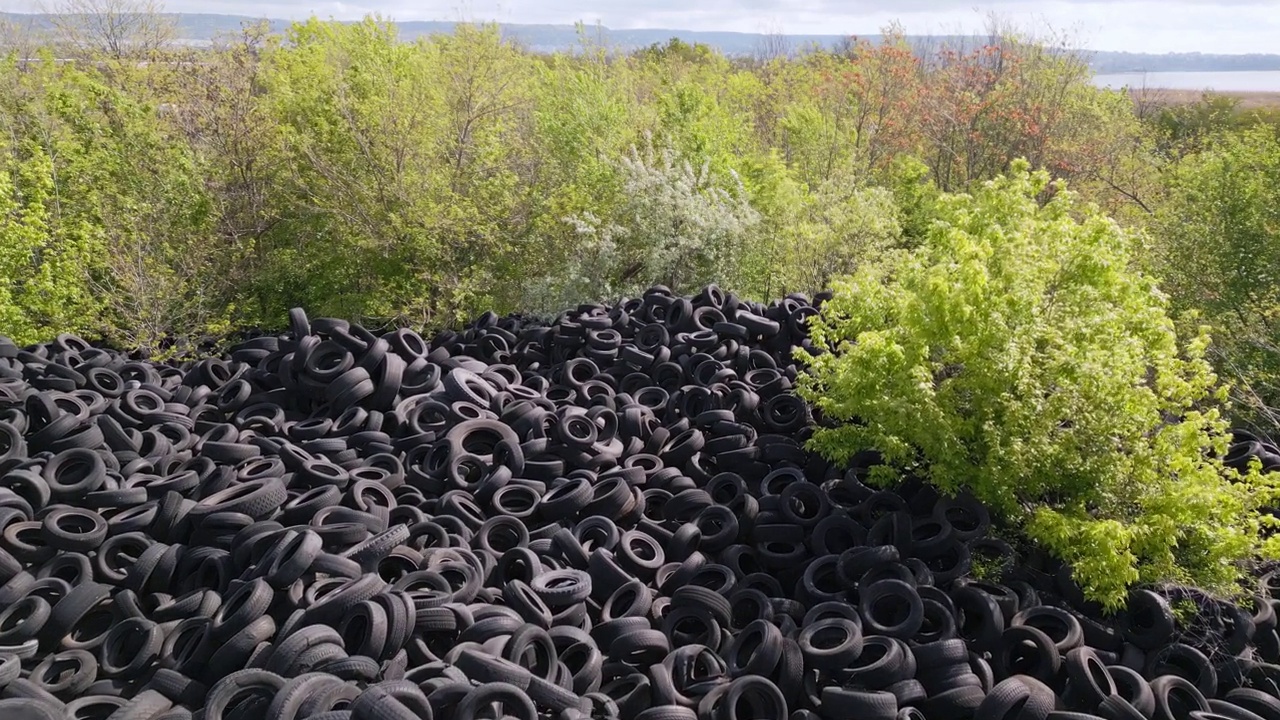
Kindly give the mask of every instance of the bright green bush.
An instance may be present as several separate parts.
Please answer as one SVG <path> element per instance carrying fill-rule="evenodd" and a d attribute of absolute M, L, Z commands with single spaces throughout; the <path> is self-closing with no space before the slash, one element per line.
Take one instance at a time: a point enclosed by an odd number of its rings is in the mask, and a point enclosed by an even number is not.
<path fill-rule="evenodd" d="M 969 195 L 941 196 L 935 205 L 933 222 L 918 249 L 889 253 L 834 285 L 835 296 L 811 324 L 814 343 L 835 352 L 801 356 L 812 368 L 800 387 L 826 418 L 844 423 L 816 432 L 811 446 L 836 461 L 868 447 L 880 450 L 887 461 L 871 477 L 880 483 L 904 471 L 920 474 L 948 493 L 968 489 L 1037 542 L 1069 562 L 1085 594 L 1112 608 L 1121 604 L 1131 583 L 1176 580 L 1227 591 L 1239 577 L 1243 562 L 1259 551 L 1260 505 L 1275 494 L 1258 476 L 1239 479 L 1210 456 L 1225 451 L 1225 424 L 1215 406 L 1222 396 L 1205 354 L 1207 335 L 1179 339 L 1167 312 L 1167 304 L 1150 277 L 1131 270 L 1129 250 L 1134 238 L 1092 207 L 1081 207 L 1067 191 L 1019 161 L 1008 177 L 985 183 Z"/>
<path fill-rule="evenodd" d="M 21 343 L 31 343 L 68 331 L 87 332 L 100 309 L 89 290 L 86 264 L 98 245 L 88 228 L 81 226 L 59 227 L 52 216 L 56 199 L 51 160 L 45 149 L 31 143 L 24 148 L 9 148 L 0 136 L 0 227 L 0 331 Z"/>

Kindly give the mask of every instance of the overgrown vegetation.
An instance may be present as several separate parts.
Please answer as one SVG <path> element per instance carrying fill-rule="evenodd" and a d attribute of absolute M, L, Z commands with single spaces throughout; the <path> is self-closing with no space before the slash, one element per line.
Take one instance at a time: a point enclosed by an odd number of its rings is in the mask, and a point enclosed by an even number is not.
<path fill-rule="evenodd" d="M 83 57 L 85 62 L 64 62 L 26 47 L 0 68 L 9 202 L 28 209 L 36 198 L 52 198 L 42 237 L 77 237 L 111 251 L 28 253 L 17 233 L 3 242 L 26 266 L 10 273 L 8 312 L 32 316 L 13 333 L 31 341 L 57 327 L 152 351 L 215 337 L 227 327 L 276 325 L 291 305 L 379 324 L 445 325 L 485 310 L 546 309 L 664 281 L 686 290 L 712 278 L 754 299 L 820 288 L 865 255 L 917 232 L 928 192 L 957 190 L 1001 172 L 1019 155 L 1087 186 L 1099 177 L 1095 148 L 1136 141 L 1140 128 L 1122 98 L 1091 86 L 1082 61 L 1009 36 L 915 57 L 899 33 L 880 44 L 851 43 L 845 51 L 738 61 L 677 41 L 628 55 L 591 45 L 586 32 L 579 52 L 545 56 L 519 49 L 489 26 L 463 26 L 454 34 L 401 43 L 392 25 L 372 19 L 358 24 L 299 22 L 281 39 L 254 27 L 212 49 L 182 51 L 156 46 L 165 29 L 148 25 L 105 38 L 93 23 L 70 25 L 57 57 Z M 24 279 L 40 271 L 48 287 L 38 290 Z M 36 222 L 25 210 L 9 222 Z"/>
<path fill-rule="evenodd" d="M 914 251 L 887 253 L 834 284 L 834 296 L 810 325 L 815 344 L 828 351 L 815 356 L 800 351 L 812 373 L 801 378 L 801 393 L 839 426 L 817 430 L 812 444 L 826 455 L 843 462 L 860 449 L 878 449 L 887 461 L 871 477 L 898 481 L 900 472 L 916 472 L 947 492 L 969 491 L 1024 529 L 1027 535 L 1069 562 L 1085 593 L 1111 607 L 1123 605 L 1130 584 L 1175 579 L 1229 592 L 1246 569 L 1235 561 L 1255 553 L 1265 517 L 1258 512 L 1277 499 L 1271 484 L 1254 474 L 1241 480 L 1210 456 L 1226 452 L 1225 424 L 1215 403 L 1216 379 L 1204 356 L 1208 334 L 1179 338 L 1153 279 L 1131 268 L 1132 235 L 1092 208 L 1079 206 L 1072 194 L 1019 161 L 1008 176 L 942 200 L 925 241 Z M 1036 198 L 1052 188 L 1052 199 L 1040 204 Z"/>
<path fill-rule="evenodd" d="M 663 283 L 682 293 L 712 280 L 750 300 L 838 288 L 818 335 L 846 350 L 817 358 L 809 395 L 831 417 L 853 422 L 815 441 L 834 456 L 868 444 L 882 449 L 897 470 L 927 474 L 945 489 L 971 488 L 1068 560 L 1093 596 L 1113 604 L 1133 581 L 1193 581 L 1225 591 L 1259 546 L 1269 488 L 1256 476 L 1235 483 L 1210 456 L 1222 451 L 1224 417 L 1275 434 L 1280 396 L 1280 217 L 1280 144 L 1275 117 L 1210 95 L 1198 104 L 1169 106 L 1094 87 L 1080 55 L 1006 33 L 920 55 L 894 30 L 881 43 L 851 42 L 841 49 L 735 59 L 677 41 L 627 54 L 596 46 L 585 31 L 577 52 L 546 55 L 522 50 L 488 26 L 461 26 L 455 34 L 402 42 L 389 23 L 297 23 L 281 38 L 253 26 L 209 49 L 178 49 L 164 41 L 171 29 L 131 14 L 128 22 L 94 22 L 94 12 L 119 13 L 131 0 L 74 0 L 88 5 L 47 45 L 13 32 L 0 73 L 0 332 L 25 343 L 71 331 L 156 356 L 175 356 L 245 327 L 278 328 L 291 306 L 377 325 L 445 326 L 487 310 L 546 312 Z"/>
<path fill-rule="evenodd" d="M 1188 157 L 1167 173 L 1167 196 L 1150 226 L 1154 241 L 1149 259 L 1180 311 L 1195 310 L 1215 328 L 1214 357 L 1223 374 L 1232 381 L 1238 414 L 1266 434 L 1280 427 L 1280 283 L 1280 139 L 1275 128 L 1258 126 L 1241 131 L 1215 135 L 1204 150 Z"/>

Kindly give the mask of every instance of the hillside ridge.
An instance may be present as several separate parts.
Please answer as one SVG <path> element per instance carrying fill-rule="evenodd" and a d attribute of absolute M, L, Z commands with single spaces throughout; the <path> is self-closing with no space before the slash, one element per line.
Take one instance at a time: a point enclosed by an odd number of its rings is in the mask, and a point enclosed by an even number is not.
<path fill-rule="evenodd" d="M 1280 54 L 1221 54 L 1190 52 L 1158 54 L 1086 49 L 1085 54 L 1096 73 L 1182 71 L 1263 71 L 1280 70 Z M 729 56 L 750 55 L 757 52 L 772 37 L 766 34 L 725 31 L 700 31 L 663 28 L 615 29 L 600 25 L 588 25 L 585 30 L 592 39 L 625 49 L 633 49 L 667 41 L 674 37 L 690 43 L 704 43 Z M 291 20 L 211 13 L 171 13 L 176 16 L 180 40 L 196 43 L 208 42 L 220 34 L 238 31 L 242 25 L 267 19 L 274 31 L 283 31 Z M 581 44 L 578 27 L 568 24 L 538 24 L 498 23 L 502 31 L 538 53 L 568 50 Z M 414 21 L 395 21 L 401 35 L 407 40 L 440 32 L 450 32 L 457 23 L 453 21 Z M 787 45 L 793 49 L 815 44 L 829 48 L 848 39 L 848 35 L 826 34 L 783 34 Z M 38 29 L 50 27 L 49 14 L 0 13 L 0 21 Z M 943 42 L 972 41 L 973 37 L 950 35 L 909 35 L 908 42 L 921 49 Z M 876 34 L 856 36 L 874 42 L 881 38 Z"/>

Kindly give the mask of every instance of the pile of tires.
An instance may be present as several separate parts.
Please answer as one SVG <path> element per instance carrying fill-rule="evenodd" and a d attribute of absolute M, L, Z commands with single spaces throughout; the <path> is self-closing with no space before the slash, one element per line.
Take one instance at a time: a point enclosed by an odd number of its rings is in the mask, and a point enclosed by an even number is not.
<path fill-rule="evenodd" d="M 1280 472 L 1280 447 L 1243 429 L 1235 429 L 1233 433 L 1232 441 L 1228 453 L 1223 459 L 1224 464 L 1241 471 L 1247 471 L 1255 458 L 1262 472 Z"/>
<path fill-rule="evenodd" d="M 875 491 L 860 482 L 873 454 L 836 468 L 803 450 L 815 419 L 791 390 L 799 372 L 791 350 L 808 345 L 806 322 L 824 299 L 793 296 L 765 306 L 710 288 L 686 298 L 660 287 L 616 305 L 586 305 L 551 320 L 485 315 L 463 330 L 426 339 L 408 329 L 377 335 L 357 325 L 293 312 L 288 333 L 248 339 L 223 356 L 173 366 L 141 362 L 68 336 L 24 350 L 0 339 L 0 720 L 187 720 L 756 719 L 1280 720 L 1276 599 L 1280 574 L 1265 575 L 1249 609 L 1184 589 L 1136 590 L 1122 616 L 1103 619 L 1057 565 L 1033 552 L 1024 556 L 992 534 L 987 510 L 970 498 L 942 498 L 925 485 Z M 1193 622 L 1175 621 L 1174 607 L 1193 607 Z"/>

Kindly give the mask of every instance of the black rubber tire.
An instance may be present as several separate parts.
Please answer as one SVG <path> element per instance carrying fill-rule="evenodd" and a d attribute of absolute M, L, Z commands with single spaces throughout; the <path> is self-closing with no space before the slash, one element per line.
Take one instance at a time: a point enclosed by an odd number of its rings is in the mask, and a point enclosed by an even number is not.
<path fill-rule="evenodd" d="M 849 718 L 856 718 L 870 720 L 894 720 L 898 713 L 897 699 L 889 692 L 870 692 L 847 689 L 839 687 L 825 687 L 821 693 L 821 703 L 818 709 L 820 716 L 826 720 L 845 720 Z"/>
<path fill-rule="evenodd" d="M 721 715 L 727 720 L 739 720 L 741 706 L 746 706 L 746 718 L 781 718 L 788 714 L 788 704 L 782 692 L 774 682 L 768 678 L 755 675 L 747 675 L 735 679 L 728 684 L 721 700 Z"/>
<path fill-rule="evenodd" d="M 145 690 L 133 696 L 124 707 L 118 710 L 110 716 L 109 720 L 150 720 L 172 709 L 173 703 L 161 693 L 151 690 Z M 205 717 L 216 719 L 221 716 L 207 712 L 207 705 Z"/>
<path fill-rule="evenodd" d="M 551 608 L 562 608 L 583 602 L 591 596 L 593 585 L 593 577 L 579 570 L 567 569 L 563 570 L 551 570 L 534 577 L 530 585 L 534 592 Z"/>
<path fill-rule="evenodd" d="M 1055 698 L 1052 692 L 1042 693 L 1040 684 L 1024 682 L 1026 676 L 1013 675 L 996 684 L 981 702 L 974 714 L 975 720 L 1045 720 L 1055 705 Z"/>
<path fill-rule="evenodd" d="M 1105 698 L 1117 693 L 1117 687 L 1107 668 L 1095 651 L 1087 647 L 1081 647 L 1069 651 L 1063 659 L 1068 678 L 1066 691 L 1077 704 L 1077 709 L 1091 712 L 1095 712 Z"/>
<path fill-rule="evenodd" d="M 919 670 L 926 670 L 938 667 L 960 664 L 968 661 L 968 648 L 963 640 L 951 639 L 913 646 L 912 652 L 915 657 Z"/>
<path fill-rule="evenodd" d="M 284 686 L 286 680 L 279 676 L 261 669 L 246 669 L 232 672 L 222 678 L 210 688 L 202 713 L 205 720 L 222 720 L 224 712 L 248 697 L 258 698 L 261 702 L 261 710 L 265 709 Z"/>
<path fill-rule="evenodd" d="M 204 685 L 174 670 L 162 667 L 157 670 L 142 688 L 146 690 L 153 690 L 160 693 L 176 704 L 196 706 L 202 705 L 209 689 Z"/>
<path fill-rule="evenodd" d="M 36 638 L 51 616 L 52 608 L 44 598 L 34 595 L 25 595 L 0 610 L 0 645 L 15 645 Z"/>
<path fill-rule="evenodd" d="M 1143 674 L 1147 677 L 1157 677 L 1168 674 L 1177 675 L 1190 681 L 1205 697 L 1211 697 L 1217 693 L 1218 677 L 1216 670 L 1207 657 L 1197 649 L 1181 643 L 1174 643 L 1148 653 Z"/>
<path fill-rule="evenodd" d="M 1208 701 L 1213 717 L 1205 720 L 1220 720 L 1224 719 L 1231 720 L 1263 720 L 1262 716 L 1227 700 L 1209 699 Z"/>
<path fill-rule="evenodd" d="M 1061 664 L 1061 658 L 1052 639 L 1042 631 L 1029 626 L 1015 626 L 1007 629 L 1002 635 L 998 651 L 993 658 L 993 664 L 998 676 L 1008 677 L 1012 675 L 1025 674 L 1044 682 L 1052 683 L 1057 675 Z"/>
<path fill-rule="evenodd" d="M 1005 630 L 1005 619 L 997 600 L 982 588 L 975 585 L 961 585 L 951 596 L 955 605 L 957 631 L 959 635 L 973 644 L 975 651 L 992 651 L 996 649 Z"/>
<path fill-rule="evenodd" d="M 88 720 L 98 718 L 107 718 L 128 705 L 128 701 L 121 697 L 106 695 L 86 695 L 66 703 L 65 717 L 75 720 Z"/>
<path fill-rule="evenodd" d="M 410 683 L 398 682 L 383 683 L 366 688 L 348 707 L 354 720 L 432 720 L 433 713 L 426 696 L 415 686 Z"/>
<path fill-rule="evenodd" d="M 841 618 L 829 618 L 805 626 L 797 639 L 807 667 L 823 670 L 834 670 L 845 667 L 858 658 L 863 649 L 863 638 L 861 626 L 852 620 Z"/>
<path fill-rule="evenodd" d="M 241 585 L 225 596 L 223 602 L 211 618 L 210 637 L 216 640 L 224 640 L 232 636 L 255 620 L 262 617 L 271 605 L 275 594 L 270 585 L 263 579 L 255 579 Z"/>
<path fill-rule="evenodd" d="M 263 716 L 274 720 L 298 720 L 303 706 L 308 699 L 328 686 L 342 684 L 342 680 L 330 674 L 319 672 L 301 674 L 287 680 L 278 692 L 274 695 Z"/>
<path fill-rule="evenodd" d="M 48 655 L 32 668 L 29 680 L 52 695 L 64 697 L 76 697 L 82 695 L 96 680 L 99 667 L 97 659 L 85 650 L 69 650 Z"/>
<path fill-rule="evenodd" d="M 66 716 L 62 708 L 30 698 L 5 698 L 0 700 L 0 716 L 8 720 L 65 720 Z"/>
<path fill-rule="evenodd" d="M 901 640 L 884 636 L 865 636 L 863 640 L 863 650 L 857 659 L 842 669 L 841 676 L 849 683 L 872 690 L 881 690 L 896 682 L 916 675 L 915 658 Z"/>
<path fill-rule="evenodd" d="M 1151 688 L 1155 697 L 1156 707 L 1152 720 L 1179 720 L 1194 710 L 1209 711 L 1207 700 L 1193 684 L 1180 676 L 1166 675 L 1157 678 L 1151 682 Z"/>
<path fill-rule="evenodd" d="M 537 711 L 533 702 L 523 690 L 507 683 L 491 682 L 476 686 L 458 703 L 452 717 L 458 720 L 474 720 L 478 717 L 480 709 L 495 703 L 501 703 L 503 710 L 502 716 L 514 718 L 516 720 L 537 720 Z"/>
<path fill-rule="evenodd" d="M 1076 648 L 1081 646 L 1084 640 L 1082 627 L 1076 617 L 1064 609 L 1046 605 L 1021 610 L 1011 619 L 1011 626 L 1023 625 L 1039 629 L 1052 639 L 1059 654 L 1064 655 Z"/>
<path fill-rule="evenodd" d="M 154 623 L 144 618 L 128 618 L 112 627 L 100 649 L 100 670 L 107 677 L 136 681 L 158 656 L 163 646 L 164 634 L 162 629 Z"/>
<path fill-rule="evenodd" d="M 73 507 L 59 507 L 51 510 L 45 515 L 42 521 L 41 531 L 46 543 L 60 551 L 76 553 L 97 550 L 107 535 L 108 529 L 107 523 L 97 512 Z"/>
<path fill-rule="evenodd" d="M 1109 720 L 1149 720 L 1152 716 L 1138 711 L 1134 706 L 1118 696 L 1111 696 L 1103 701 L 1098 710 L 1099 716 Z"/>
<path fill-rule="evenodd" d="M 860 591 L 860 608 L 866 632 L 906 640 L 915 635 L 923 621 L 923 607 L 919 596 L 914 587 L 900 580 L 881 580 Z"/>
<path fill-rule="evenodd" d="M 643 711 L 637 715 L 635 720 L 698 720 L 697 712 L 692 708 L 676 705 L 663 705 L 649 708 Z"/>
<path fill-rule="evenodd" d="M 1175 622 L 1172 610 L 1166 598 L 1150 590 L 1138 589 L 1130 593 L 1127 609 L 1123 617 L 1126 640 L 1141 649 L 1150 651 L 1167 645 L 1172 639 L 1175 629 Z"/>
<path fill-rule="evenodd" d="M 734 638 L 728 650 L 727 662 L 730 674 L 736 676 L 751 674 L 769 676 L 781 658 L 783 636 L 778 627 L 765 620 L 756 620 L 749 624 Z"/>
<path fill-rule="evenodd" d="M 1143 675 L 1134 669 L 1125 666 L 1113 665 L 1106 668 L 1116 688 L 1116 694 L 1131 705 L 1145 717 L 1151 717 L 1155 712 L 1155 699 L 1149 683 Z"/>
<path fill-rule="evenodd" d="M 40 632 L 41 646 L 48 646 L 69 634 L 78 623 L 111 597 L 112 587 L 94 582 L 87 582 L 76 586 L 52 608 L 50 617 Z"/>
<path fill-rule="evenodd" d="M 1280 699 L 1259 689 L 1249 688 L 1239 688 L 1227 692 L 1225 700 L 1261 716 L 1266 720 L 1280 720 Z"/>
<path fill-rule="evenodd" d="M 932 695 L 921 703 L 919 708 L 929 720 L 961 720 L 974 717 L 977 709 L 985 698 L 985 695 L 979 687 L 965 686 Z"/>
<path fill-rule="evenodd" d="M 914 706 L 928 698 L 928 693 L 921 682 L 913 678 L 909 678 L 892 684 L 886 687 L 885 691 L 893 694 L 897 700 L 899 707 Z"/>
<path fill-rule="evenodd" d="M 238 513 L 246 515 L 253 519 L 263 518 L 282 506 L 287 499 L 287 492 L 283 483 L 274 477 L 235 484 L 225 489 L 202 498 L 190 512 L 194 518 L 215 513 Z"/>

